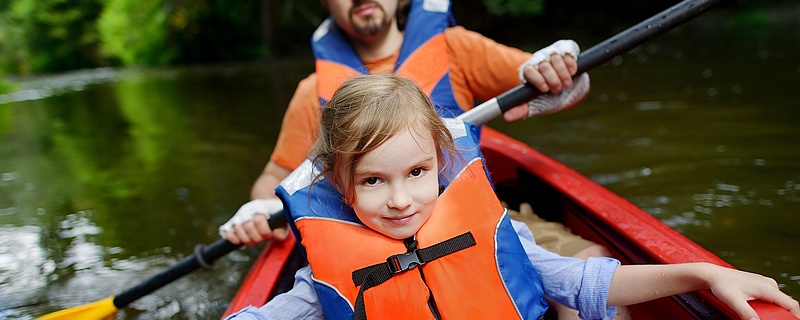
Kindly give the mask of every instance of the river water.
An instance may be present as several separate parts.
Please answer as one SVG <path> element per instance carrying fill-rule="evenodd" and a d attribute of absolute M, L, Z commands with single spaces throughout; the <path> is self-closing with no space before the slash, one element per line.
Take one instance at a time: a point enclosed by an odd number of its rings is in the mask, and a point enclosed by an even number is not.
<path fill-rule="evenodd" d="M 216 230 L 247 200 L 249 188 L 265 163 L 295 85 L 313 66 L 306 60 L 275 63 L 201 67 L 165 70 L 99 69 L 25 80 L 23 91 L 0 97 L 0 318 L 27 319 L 115 295 L 189 255 L 196 244 L 207 244 L 219 239 Z M 691 24 L 653 40 L 592 71 L 592 91 L 586 101 L 577 108 L 516 123 L 494 121 L 490 124 L 572 167 L 639 206 L 735 266 L 774 277 L 788 294 L 800 299 L 800 141 L 800 35 L 798 28 L 764 28 L 734 35 L 723 26 Z M 211 271 L 200 270 L 137 301 L 119 313 L 117 319 L 218 319 L 259 249 L 249 247 L 220 259 Z"/>

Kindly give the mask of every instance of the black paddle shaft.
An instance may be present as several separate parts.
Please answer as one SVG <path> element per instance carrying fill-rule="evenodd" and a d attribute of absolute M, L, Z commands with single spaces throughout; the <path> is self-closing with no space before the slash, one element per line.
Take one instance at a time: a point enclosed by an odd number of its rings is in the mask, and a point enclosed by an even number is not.
<path fill-rule="evenodd" d="M 119 309 L 177 279 L 201 267 L 207 267 L 217 259 L 241 247 L 224 239 L 220 239 L 210 245 L 197 250 L 193 254 L 188 256 L 176 264 L 150 278 L 144 282 L 123 292 L 115 297 L 113 301 L 115 307 Z M 287 220 L 286 216 L 282 210 L 271 215 L 268 220 L 270 228 L 274 229 L 286 226 Z"/>
<path fill-rule="evenodd" d="M 585 72 L 611 60 L 615 56 L 625 53 L 648 40 L 662 34 L 710 9 L 721 0 L 685 0 L 664 11 L 645 20 L 588 49 L 579 55 L 577 75 Z M 522 84 L 498 96 L 497 101 L 502 113 L 542 94 L 538 89 L 529 84 Z"/>

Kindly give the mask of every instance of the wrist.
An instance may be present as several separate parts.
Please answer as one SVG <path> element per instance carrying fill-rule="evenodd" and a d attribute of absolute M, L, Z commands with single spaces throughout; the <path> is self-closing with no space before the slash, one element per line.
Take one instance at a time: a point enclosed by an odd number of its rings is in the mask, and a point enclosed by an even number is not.
<path fill-rule="evenodd" d="M 715 279 L 719 273 L 719 266 L 705 262 L 686 263 L 687 269 L 685 272 L 686 282 L 693 286 L 689 289 L 693 291 L 695 290 L 710 289 L 715 281 Z"/>

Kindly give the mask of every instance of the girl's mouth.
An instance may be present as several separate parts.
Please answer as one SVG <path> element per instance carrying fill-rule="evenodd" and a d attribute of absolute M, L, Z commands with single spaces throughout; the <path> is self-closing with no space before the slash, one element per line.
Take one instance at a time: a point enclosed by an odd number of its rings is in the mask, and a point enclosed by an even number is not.
<path fill-rule="evenodd" d="M 396 225 L 404 225 L 410 222 L 410 221 L 415 215 L 416 214 L 411 214 L 409 215 L 402 216 L 396 217 L 387 217 L 383 219 L 385 219 L 390 223 Z"/>

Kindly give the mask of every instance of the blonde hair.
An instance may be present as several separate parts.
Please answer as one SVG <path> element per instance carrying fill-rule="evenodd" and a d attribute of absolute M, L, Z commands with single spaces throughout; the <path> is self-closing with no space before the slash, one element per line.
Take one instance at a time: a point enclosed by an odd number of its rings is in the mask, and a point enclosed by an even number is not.
<path fill-rule="evenodd" d="M 354 170 L 359 160 L 367 153 L 374 150 L 403 129 L 425 128 L 430 130 L 436 149 L 440 172 L 447 167 L 445 154 L 451 155 L 456 154 L 453 139 L 449 131 L 437 114 L 429 98 L 413 80 L 393 75 L 362 75 L 349 78 L 335 93 L 327 105 L 323 107 L 318 138 L 313 147 L 314 161 L 322 166 L 322 173 L 343 195 L 346 203 L 351 204 L 355 201 Z"/>

